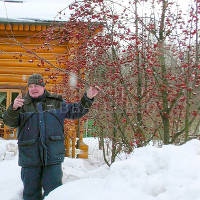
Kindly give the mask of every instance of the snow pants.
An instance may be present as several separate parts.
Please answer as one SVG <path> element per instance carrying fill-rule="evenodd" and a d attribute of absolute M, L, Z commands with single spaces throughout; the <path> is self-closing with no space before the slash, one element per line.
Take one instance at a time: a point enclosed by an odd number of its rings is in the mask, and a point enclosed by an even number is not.
<path fill-rule="evenodd" d="M 46 196 L 53 190 L 59 186 L 62 185 L 62 177 L 63 175 L 61 163 L 56 165 L 52 165 L 41 167 L 22 167 L 21 172 L 21 178 L 24 186 L 23 195 L 23 200 L 42 200 Z"/>

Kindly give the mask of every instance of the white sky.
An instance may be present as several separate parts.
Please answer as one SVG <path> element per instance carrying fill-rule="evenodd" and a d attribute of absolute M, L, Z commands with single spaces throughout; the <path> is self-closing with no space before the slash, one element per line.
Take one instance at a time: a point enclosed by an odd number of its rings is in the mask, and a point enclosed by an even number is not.
<path fill-rule="evenodd" d="M 161 2 L 158 6 L 158 1 L 152 0 L 148 0 L 146 1 L 145 1 L 138 3 L 138 15 L 142 17 L 142 16 L 144 17 L 146 13 L 148 17 L 151 12 L 152 8 L 153 1 L 154 3 L 155 9 L 157 12 L 157 14 L 160 14 L 161 12 Z M 129 7 L 130 11 L 130 16 L 134 15 L 134 6 L 129 4 L 129 0 L 104 0 L 107 1 L 109 3 L 110 1 L 114 3 L 113 7 L 119 12 L 117 13 L 121 12 L 121 15 L 124 11 L 124 7 Z M 179 9 L 181 9 L 183 13 L 184 14 L 189 15 L 189 13 L 188 11 L 191 4 L 194 4 L 194 0 L 170 0 L 170 2 L 172 1 L 174 2 L 172 14 L 174 10 L 175 14 L 176 12 L 176 5 L 179 5 Z M 156 18 L 157 17 L 156 15 L 156 11 L 155 14 Z M 135 0 L 131 0 L 133 1 Z"/>
<path fill-rule="evenodd" d="M 8 18 L 12 18 L 16 19 L 21 18 L 30 18 L 45 19 L 50 20 L 59 19 L 57 18 L 56 18 L 59 11 L 60 11 L 66 7 L 68 7 L 69 4 L 75 0 L 56 0 L 58 1 L 52 0 L 24 0 L 24 3 L 6 3 L 2 1 L 0 1 L 0 17 Z M 176 0 L 180 5 L 183 9 L 185 11 L 186 11 L 189 3 L 191 3 L 191 0 Z M 128 5 L 125 3 L 129 0 L 114 0 L 114 2 L 118 2 L 122 4 L 123 5 Z M 143 7 L 144 11 L 149 9 L 147 5 L 147 2 L 144 3 L 145 7 Z M 68 17 L 70 13 L 69 9 L 66 13 L 67 18 Z M 117 5 L 118 8 L 116 8 L 120 10 Z"/>
<path fill-rule="evenodd" d="M 89 153 L 90 155 L 88 160 L 82 159 L 76 159 L 66 158 L 63 165 L 64 176 L 63 179 L 64 184 L 51 192 L 45 200 L 98 200 L 120 200 L 124 199 L 129 200 L 199 200 L 200 198 L 200 141 L 193 140 L 181 146 L 168 145 L 161 148 L 150 146 L 139 148 L 126 159 L 122 157 L 123 159 L 116 162 L 109 168 L 103 163 L 102 152 L 97 149 L 98 145 L 96 140 L 91 138 L 84 141 L 89 145 Z M 13 152 L 17 149 L 16 141 L 10 141 L 0 140 L 0 194 L 2 200 L 22 200 L 22 184 L 20 178 L 20 168 L 17 164 L 17 157 Z"/>
<path fill-rule="evenodd" d="M 0 17 L 9 18 L 19 19 L 20 18 L 33 18 L 46 20 L 50 20 L 59 19 L 55 17 L 57 16 L 59 11 L 60 11 L 69 5 L 72 0 L 56 0 L 58 1 L 52 0 L 24 0 L 24 3 L 7 3 L 0 1 Z M 65 14 L 69 14 L 69 11 L 68 13 Z"/>

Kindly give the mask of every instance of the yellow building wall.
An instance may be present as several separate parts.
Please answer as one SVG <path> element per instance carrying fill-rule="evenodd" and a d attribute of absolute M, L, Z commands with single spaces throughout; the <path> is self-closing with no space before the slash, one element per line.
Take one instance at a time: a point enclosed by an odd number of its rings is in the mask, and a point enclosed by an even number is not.
<path fill-rule="evenodd" d="M 21 24 L 6 24 L 0 23 L 0 91 L 6 90 L 16 90 L 20 92 L 24 95 L 26 91 L 26 87 L 28 78 L 31 74 L 35 73 L 39 73 L 43 76 L 46 81 L 46 87 L 50 92 L 54 92 L 58 89 L 59 92 L 62 93 L 63 83 L 63 79 L 66 74 L 63 70 L 57 70 L 66 68 L 66 66 L 59 64 L 57 60 L 61 57 L 67 58 L 66 55 L 68 55 L 67 50 L 69 48 L 68 44 L 64 45 L 59 45 L 55 43 L 48 46 L 44 45 L 45 39 L 41 37 L 41 31 L 45 31 L 47 29 L 47 25 Z M 82 141 L 82 135 L 79 147 L 83 149 L 78 157 L 76 151 L 78 122 L 79 121 L 70 122 L 70 127 L 69 125 L 65 130 L 66 140 L 66 156 L 88 158 L 88 147 Z M 3 131 L 5 139 L 9 139 L 13 138 L 13 132 L 16 139 L 16 131 L 14 131 L 5 126 L 4 125 Z M 67 121 L 66 125 L 69 124 Z"/>

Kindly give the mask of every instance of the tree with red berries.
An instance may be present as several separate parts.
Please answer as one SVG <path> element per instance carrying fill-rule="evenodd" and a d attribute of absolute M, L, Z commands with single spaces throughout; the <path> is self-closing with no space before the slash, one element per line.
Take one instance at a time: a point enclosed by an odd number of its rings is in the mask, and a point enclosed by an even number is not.
<path fill-rule="evenodd" d="M 91 113 L 90 119 L 94 121 L 95 129 L 94 135 L 98 137 L 103 150 L 106 163 L 110 165 L 114 162 L 116 157 L 122 152 L 131 153 L 135 147 L 140 147 L 146 145 L 152 140 L 160 141 L 164 144 L 180 144 L 187 141 L 192 137 L 199 137 L 198 132 L 200 123 L 199 116 L 198 93 L 200 82 L 199 43 L 199 21 L 198 16 L 200 12 L 200 0 L 194 0 L 191 2 L 189 15 L 186 17 L 181 9 L 173 0 L 131 0 L 127 1 L 97 0 L 89 0 L 79 1 L 75 0 L 69 7 L 73 12 L 69 21 L 59 26 L 52 26 L 47 32 L 45 36 L 47 39 L 46 43 L 57 40 L 59 44 L 64 44 L 71 41 L 72 37 L 74 44 L 74 38 L 79 42 L 78 51 L 72 48 L 63 58 L 57 61 L 67 67 L 62 69 L 68 74 L 72 72 L 78 76 L 78 83 L 77 88 L 87 87 L 87 85 L 92 85 L 99 86 L 101 90 Z M 107 156 L 109 151 L 112 157 Z M 96 29 L 101 30 L 96 34 Z"/>

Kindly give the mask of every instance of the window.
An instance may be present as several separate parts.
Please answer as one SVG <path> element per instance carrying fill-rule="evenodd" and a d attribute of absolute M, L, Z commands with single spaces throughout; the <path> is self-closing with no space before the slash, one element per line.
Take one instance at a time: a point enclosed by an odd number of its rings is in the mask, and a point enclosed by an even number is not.
<path fill-rule="evenodd" d="M 19 94 L 19 92 L 12 92 L 11 95 L 11 103 L 13 103 L 15 99 Z"/>
<path fill-rule="evenodd" d="M 0 92 L 0 116 L 1 118 L 3 113 L 6 109 L 6 105 L 7 93 L 5 92 Z"/>
<path fill-rule="evenodd" d="M 15 139 L 16 137 L 16 130 L 11 128 L 6 127 L 3 122 L 2 117 L 3 112 L 7 109 L 10 104 L 13 103 L 15 98 L 20 94 L 21 94 L 21 90 L 17 89 L 0 89 L 0 137 L 4 137 L 6 139 L 11 139 L 11 138 Z"/>

